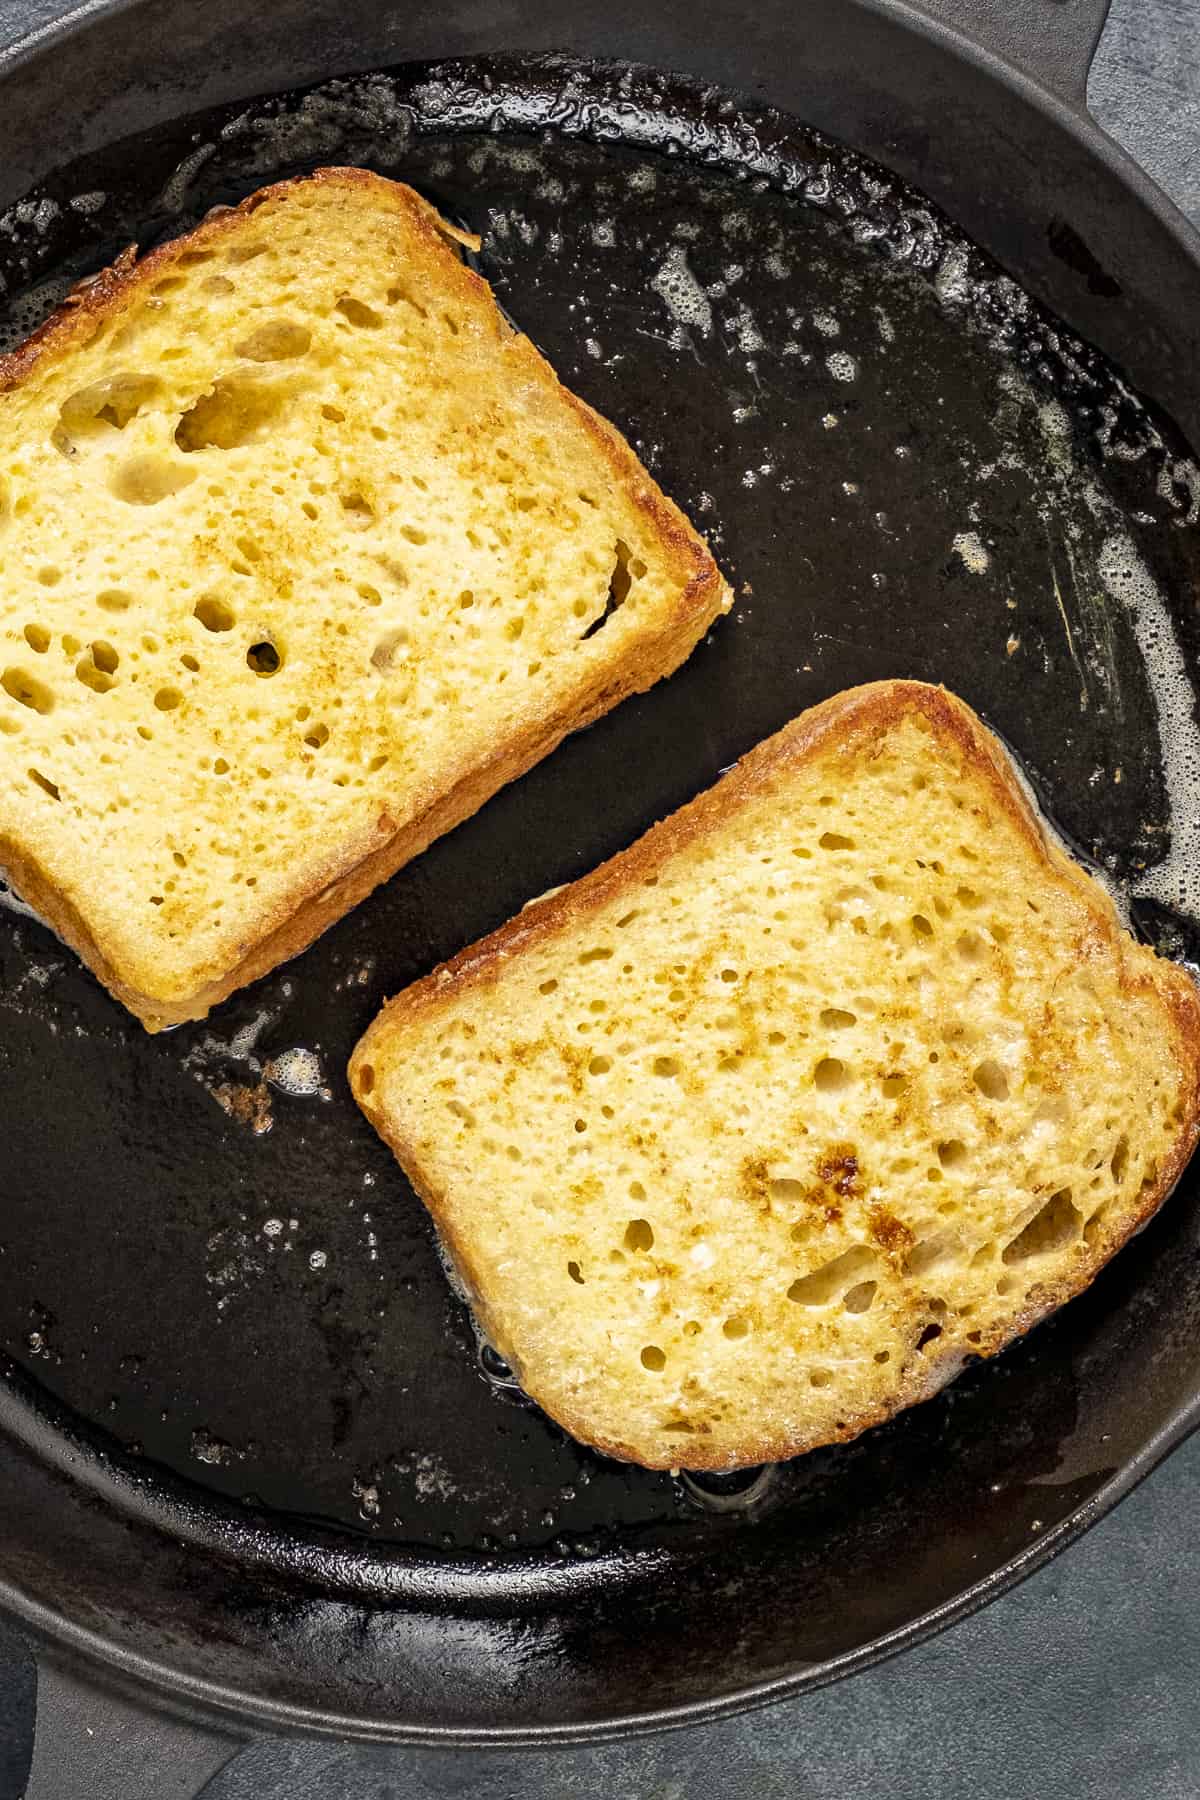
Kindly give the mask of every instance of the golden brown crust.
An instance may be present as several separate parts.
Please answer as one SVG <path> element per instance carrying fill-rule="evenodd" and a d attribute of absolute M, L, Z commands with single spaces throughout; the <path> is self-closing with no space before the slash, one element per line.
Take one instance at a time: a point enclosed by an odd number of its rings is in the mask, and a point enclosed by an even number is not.
<path fill-rule="evenodd" d="M 62 941 L 82 959 L 107 989 L 127 1004 L 119 975 L 95 940 L 79 910 L 57 885 L 48 879 L 35 859 L 9 835 L 0 833 L 0 871 L 19 897 L 51 927 Z"/>
<path fill-rule="evenodd" d="M 81 285 L 26 343 L 0 361 L 0 395 L 23 384 L 47 358 L 61 359 L 88 342 L 98 328 L 134 307 L 181 256 L 206 248 L 244 227 L 246 216 L 311 184 L 369 194 L 372 204 L 401 212 L 422 241 L 437 282 L 467 306 L 506 354 L 520 359 L 520 379 L 552 395 L 580 421 L 616 483 L 647 520 L 681 586 L 672 616 L 601 670 L 581 670 L 574 689 L 552 714 L 534 720 L 480 765 L 460 768 L 453 782 L 402 824 L 383 814 L 362 841 L 341 848 L 317 877 L 298 882 L 233 964 L 219 957 L 186 992 L 148 991 L 141 971 L 122 970 L 96 941 L 78 910 L 25 849 L 15 844 L 0 845 L 0 856 L 18 888 L 109 988 L 151 1031 L 202 1016 L 232 992 L 301 950 L 438 836 L 476 812 L 500 787 L 524 773 L 570 733 L 593 722 L 621 701 L 674 671 L 729 602 L 729 590 L 706 547 L 676 506 L 658 489 L 622 436 L 561 384 L 537 348 L 507 325 L 485 281 L 465 266 L 446 240 L 464 237 L 410 188 L 357 168 L 323 168 L 311 176 L 261 189 L 235 208 L 215 209 L 191 234 L 164 244 L 139 261 L 132 246 L 109 268 Z"/>
<path fill-rule="evenodd" d="M 1121 992 L 1154 992 L 1167 1012 L 1181 1081 L 1178 1134 L 1154 1181 L 1091 1246 L 1082 1245 L 1069 1276 L 1039 1289 L 1037 1304 L 971 1345 L 971 1356 L 990 1357 L 1086 1288 L 1104 1265 L 1151 1218 L 1174 1188 L 1200 1139 L 1200 993 L 1185 971 L 1168 962 L 1149 963 L 1127 937 L 1107 896 L 1049 837 L 998 742 L 965 704 L 943 689 L 914 681 L 889 681 L 848 690 L 814 707 L 750 751 L 719 783 L 654 827 L 628 849 L 579 880 L 532 903 L 521 914 L 391 1000 L 373 1023 L 352 1055 L 348 1075 L 357 1102 L 393 1151 L 446 1239 L 448 1250 L 472 1294 L 481 1294 L 469 1243 L 453 1233 L 445 1200 L 433 1184 L 417 1150 L 372 1101 L 372 1090 L 364 1075 L 389 1038 L 418 1017 L 446 1005 L 464 988 L 496 981 L 507 962 L 584 920 L 643 881 L 664 860 L 710 833 L 785 773 L 829 752 L 848 760 L 861 756 L 903 719 L 922 715 L 941 738 L 956 743 L 975 778 L 1024 839 L 1043 876 L 1060 882 L 1087 911 L 1094 932 L 1118 951 Z M 748 1433 L 732 1459 L 726 1447 L 706 1450 L 702 1440 L 689 1440 L 687 1466 L 700 1471 L 784 1460 L 833 1441 L 846 1441 L 938 1391 L 959 1371 L 965 1358 L 961 1345 L 951 1345 L 939 1356 L 936 1350 L 912 1356 L 889 1402 L 871 1411 L 851 1412 L 835 1429 L 803 1434 Z M 565 1429 L 612 1456 L 664 1468 L 676 1466 L 678 1455 L 647 1457 L 645 1448 L 604 1438 L 593 1424 L 556 1401 L 552 1413 Z M 501 1321 L 480 1299 L 476 1302 L 483 1327 L 519 1375 L 521 1367 Z"/>

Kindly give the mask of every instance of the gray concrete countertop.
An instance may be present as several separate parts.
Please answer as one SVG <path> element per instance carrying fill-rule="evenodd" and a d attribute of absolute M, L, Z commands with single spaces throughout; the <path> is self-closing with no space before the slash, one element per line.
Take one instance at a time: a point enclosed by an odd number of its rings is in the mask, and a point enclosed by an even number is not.
<path fill-rule="evenodd" d="M 247 1743 L 151 1717 L 85 1683 L 55 1678 L 56 1741 L 38 1740 L 27 1800 L 60 1800 L 67 1764 L 74 1766 L 69 1791 L 138 1800 L 370 1800 L 469 1795 L 478 1800 L 537 1800 L 599 1795 L 618 1800 L 839 1800 L 854 1794 L 901 1800 L 1196 1800 L 1200 1793 L 1200 1535 L 1194 1520 L 1200 1465 L 1199 1438 L 1184 1446 L 1111 1516 L 1055 1563 L 981 1613 L 890 1664 L 799 1700 L 701 1729 L 605 1747 L 537 1753 L 401 1751 L 275 1741 Z M 1088 87 L 1092 111 L 1200 223 L 1200 0 L 1116 0 Z M 17 1741 L 31 1711 L 33 1680 L 29 1658 L 0 1631 L 0 1800 L 18 1800 L 28 1753 Z M 0 45 L 67 11 L 63 0 L 0 0 Z"/>

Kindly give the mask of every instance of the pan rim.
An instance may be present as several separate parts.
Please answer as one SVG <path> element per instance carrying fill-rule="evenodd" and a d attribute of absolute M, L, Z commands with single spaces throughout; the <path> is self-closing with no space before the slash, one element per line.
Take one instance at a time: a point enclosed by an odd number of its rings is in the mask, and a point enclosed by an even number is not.
<path fill-rule="evenodd" d="M 1172 236 L 1190 260 L 1200 265 L 1200 226 L 1196 225 L 1133 156 L 1097 122 L 1087 105 L 1077 106 L 953 23 L 929 14 L 913 0 L 849 0 L 859 10 L 899 21 L 904 29 L 943 48 L 949 54 L 1011 89 L 1017 96 L 1077 138 L 1088 152 L 1114 175 Z M 153 0 L 81 0 L 81 4 L 25 33 L 8 46 L 0 46 L 0 81 L 7 81 L 54 48 L 100 20 L 144 8 Z"/>
<path fill-rule="evenodd" d="M 971 37 L 968 31 L 927 12 L 913 0 L 849 0 L 859 10 L 899 21 L 905 30 L 938 45 L 953 56 L 1010 88 L 1022 99 L 1078 138 L 1092 155 L 1112 172 L 1170 233 L 1191 260 L 1200 263 L 1200 226 L 1196 225 L 1122 144 L 1099 124 L 1086 104 L 1079 108 L 995 50 Z M 144 8 L 153 0 L 81 0 L 81 4 L 25 33 L 8 46 L 0 46 L 0 82 L 20 74 L 22 69 L 99 20 Z"/>
<path fill-rule="evenodd" d="M 417 1724 L 382 1717 L 367 1719 L 273 1699 L 191 1674 L 82 1625 L 0 1574 L 0 1613 L 26 1627 L 45 1649 L 49 1660 L 79 1658 L 113 1680 L 204 1712 L 214 1722 L 255 1724 L 305 1736 L 442 1748 L 526 1748 L 599 1743 L 697 1726 L 781 1702 L 879 1664 L 932 1638 L 1012 1589 L 1052 1560 L 1110 1512 L 1200 1426 L 1200 1392 L 1188 1399 L 1116 1473 L 1056 1526 L 984 1578 L 907 1623 L 853 1650 L 723 1694 L 637 1712 L 535 1725 L 472 1726 Z M 1000 84 L 1067 133 L 1151 215 L 1200 273 L 1200 231 L 1127 151 L 1093 117 L 954 25 L 933 17 L 908 0 L 852 0 L 861 11 L 889 18 Z M 0 83 L 18 79 L 23 70 L 96 22 L 146 7 L 151 0 L 85 0 L 60 17 L 39 25 L 0 51 Z"/>
<path fill-rule="evenodd" d="M 296 1736 L 443 1749 L 534 1748 L 602 1743 L 680 1730 L 763 1709 L 885 1663 L 936 1636 L 1013 1589 L 1061 1553 L 1109 1513 L 1200 1426 L 1200 1398 L 1194 1397 L 1109 1481 L 1027 1549 L 957 1595 L 902 1626 L 851 1651 L 713 1698 L 684 1701 L 643 1712 L 541 1724 L 480 1726 L 416 1724 L 382 1717 L 368 1719 L 267 1698 L 186 1673 L 78 1624 L 0 1577 L 0 1614 L 32 1630 L 51 1660 L 83 1660 L 111 1682 L 164 1697 L 178 1710 L 191 1708 L 215 1724 L 253 1724 Z"/>

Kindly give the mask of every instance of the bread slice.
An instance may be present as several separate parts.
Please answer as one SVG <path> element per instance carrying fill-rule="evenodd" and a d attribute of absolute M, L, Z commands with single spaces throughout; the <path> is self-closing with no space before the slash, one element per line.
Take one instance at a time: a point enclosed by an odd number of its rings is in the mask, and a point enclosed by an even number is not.
<path fill-rule="evenodd" d="M 1048 838 L 1000 746 L 963 702 L 924 684 L 885 681 L 829 699 L 756 748 L 720 783 L 591 875 L 530 905 L 517 919 L 394 999 L 368 1031 L 351 1061 L 352 1090 L 429 1207 L 490 1337 L 532 1397 L 579 1440 L 652 1468 L 733 1469 L 848 1438 L 939 1389 L 969 1357 L 990 1355 L 1080 1290 L 1167 1196 L 1195 1146 L 1200 1118 L 1200 1000 L 1189 976 L 1132 941 L 1103 890 Z"/>
<path fill-rule="evenodd" d="M 150 1030 L 194 1016 L 303 947 L 386 877 L 578 728 L 676 668 L 731 597 L 705 546 L 614 430 L 566 390 L 457 254 L 456 232 L 410 189 L 357 169 L 333 169 L 265 190 L 135 263 L 133 251 L 83 289 L 0 368 L 0 867 Z"/>

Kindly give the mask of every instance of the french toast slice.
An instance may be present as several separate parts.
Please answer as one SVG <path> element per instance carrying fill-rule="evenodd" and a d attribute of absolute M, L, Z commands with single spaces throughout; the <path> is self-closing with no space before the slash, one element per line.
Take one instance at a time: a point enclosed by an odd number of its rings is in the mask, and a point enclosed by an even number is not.
<path fill-rule="evenodd" d="M 265 190 L 137 261 L 132 251 L 81 289 L 27 344 L 0 362 L 0 868 L 150 1030 L 193 1017 L 299 950 L 396 869 L 579 728 L 675 669 L 731 598 L 706 546 L 614 429 L 565 389 L 458 254 L 457 232 L 411 189 L 358 169 L 331 169 Z"/>
<path fill-rule="evenodd" d="M 651 1468 L 735 1469 L 849 1438 L 937 1390 L 970 1358 L 991 1355 L 1081 1290 L 1172 1190 L 1200 1130 L 1200 998 L 1190 976 L 1132 940 L 1103 889 L 1047 835 L 1001 746 L 963 702 L 932 686 L 892 680 L 853 690 L 814 707 L 746 756 L 723 780 L 592 874 L 552 894 L 391 1001 L 365 1035 L 350 1064 L 353 1092 L 428 1206 L 489 1337 L 533 1399 L 580 1441 Z"/>

